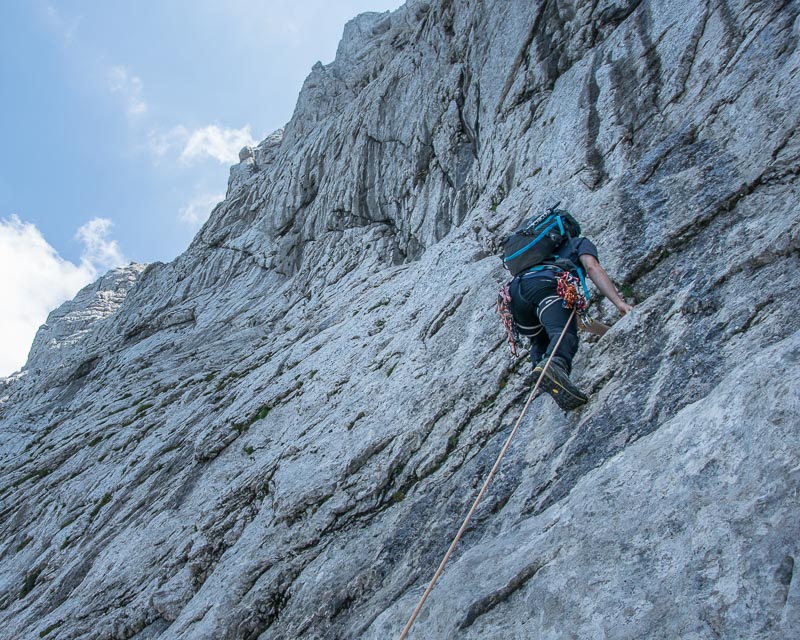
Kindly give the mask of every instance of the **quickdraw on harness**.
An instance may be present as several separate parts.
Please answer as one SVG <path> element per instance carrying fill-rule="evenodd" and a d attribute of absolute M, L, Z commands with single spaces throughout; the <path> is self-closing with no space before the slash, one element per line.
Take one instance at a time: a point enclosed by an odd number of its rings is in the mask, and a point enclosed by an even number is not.
<path fill-rule="evenodd" d="M 592 321 L 588 313 L 588 304 L 587 297 L 584 293 L 585 289 L 585 283 L 583 283 L 576 277 L 567 271 L 563 271 L 556 276 L 557 282 L 557 296 L 563 300 L 562 305 L 567 309 L 575 309 L 584 324 L 588 326 Z"/>
<path fill-rule="evenodd" d="M 511 299 L 508 282 L 500 287 L 498 294 L 496 308 L 502 323 L 506 331 L 507 337 L 513 356 L 518 357 L 517 349 L 521 346 L 521 339 L 511 311 Z"/>

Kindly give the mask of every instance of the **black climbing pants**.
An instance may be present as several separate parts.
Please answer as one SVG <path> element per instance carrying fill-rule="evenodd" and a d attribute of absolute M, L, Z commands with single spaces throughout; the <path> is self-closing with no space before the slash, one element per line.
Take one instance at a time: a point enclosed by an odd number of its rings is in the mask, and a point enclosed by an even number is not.
<path fill-rule="evenodd" d="M 515 277 L 508 288 L 512 299 L 512 313 L 521 335 L 529 337 L 531 344 L 531 358 L 534 364 L 551 355 L 565 326 L 569 320 L 571 311 L 564 308 L 561 300 L 557 295 L 557 283 L 554 277 L 543 274 L 541 276 Z M 579 344 L 577 320 L 574 316 L 554 357 L 560 359 L 568 373 L 571 371 L 573 359 Z"/>

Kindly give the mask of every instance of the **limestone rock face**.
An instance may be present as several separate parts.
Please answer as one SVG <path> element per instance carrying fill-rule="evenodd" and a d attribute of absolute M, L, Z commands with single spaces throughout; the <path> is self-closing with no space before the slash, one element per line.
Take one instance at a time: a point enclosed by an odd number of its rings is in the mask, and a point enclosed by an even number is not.
<path fill-rule="evenodd" d="M 291 121 L 232 169 L 228 193 L 184 254 L 171 262 L 111 274 L 54 313 L 37 337 L 23 373 L 0 383 L 0 623 L 8 637 L 78 639 L 397 638 L 452 539 L 529 395 L 528 362 L 510 358 L 494 308 L 496 288 L 506 277 L 495 253 L 498 239 L 528 215 L 561 200 L 599 247 L 601 261 L 636 310 L 624 318 L 597 296 L 591 311 L 613 327 L 603 338 L 584 338 L 572 378 L 591 396 L 584 409 L 564 415 L 547 396 L 535 399 L 492 485 L 412 630 L 411 638 L 793 638 L 800 624 L 798 491 L 800 487 L 800 323 L 796 308 L 800 251 L 799 2 L 728 2 L 435 0 L 410 2 L 391 14 L 365 14 L 349 22 L 334 62 L 312 68 Z"/>
<path fill-rule="evenodd" d="M 248 184 L 254 175 L 269 168 L 280 149 L 284 131 L 280 129 L 270 135 L 255 148 L 247 146 L 238 152 L 240 163 L 231 167 L 228 188 L 226 197 L 230 197 L 233 192 Z"/>
<path fill-rule="evenodd" d="M 132 263 L 128 266 L 113 269 L 94 283 L 83 288 L 72 301 L 66 302 L 48 316 L 47 322 L 38 331 L 31 348 L 26 366 L 26 370 L 37 369 L 44 370 L 62 365 L 67 358 L 65 352 L 71 350 L 78 352 L 86 351 L 80 347 L 84 338 L 92 334 L 95 324 L 114 314 L 138 278 L 145 269 L 147 265 Z"/>

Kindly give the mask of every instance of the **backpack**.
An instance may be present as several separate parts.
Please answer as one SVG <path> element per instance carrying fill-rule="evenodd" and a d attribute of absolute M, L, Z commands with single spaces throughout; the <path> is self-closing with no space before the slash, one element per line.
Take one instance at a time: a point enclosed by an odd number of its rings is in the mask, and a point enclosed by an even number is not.
<path fill-rule="evenodd" d="M 550 258 L 555 257 L 559 248 L 568 237 L 580 237 L 581 230 L 580 226 L 573 216 L 566 211 L 557 209 L 559 202 L 542 214 L 527 220 L 515 231 L 503 239 L 502 244 L 504 266 L 515 276 L 534 266 L 538 265 Z"/>

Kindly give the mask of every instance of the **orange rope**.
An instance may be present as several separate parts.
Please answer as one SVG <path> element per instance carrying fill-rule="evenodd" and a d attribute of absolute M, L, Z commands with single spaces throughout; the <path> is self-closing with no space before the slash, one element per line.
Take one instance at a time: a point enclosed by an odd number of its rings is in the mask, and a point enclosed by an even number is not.
<path fill-rule="evenodd" d="M 577 310 L 573 309 L 571 315 L 563 330 L 534 387 L 515 425 L 507 439 L 497 459 L 467 515 L 423 595 L 421 599 L 401 633 L 399 640 L 404 640 L 417 617 L 423 605 L 443 571 L 444 567 L 457 545 L 489 484 L 496 472 L 532 401 L 549 366 L 553 356 L 556 352 Z"/>

